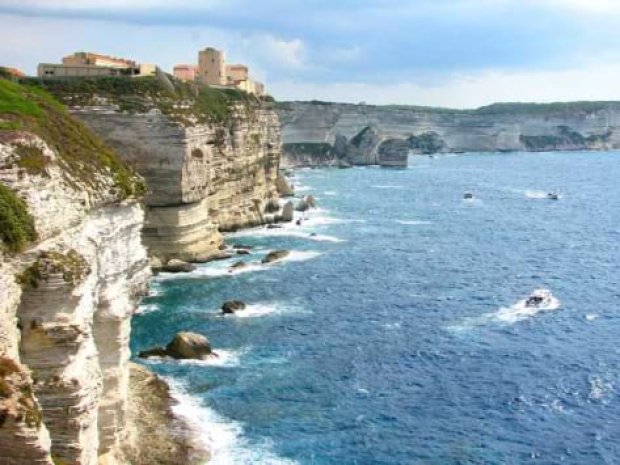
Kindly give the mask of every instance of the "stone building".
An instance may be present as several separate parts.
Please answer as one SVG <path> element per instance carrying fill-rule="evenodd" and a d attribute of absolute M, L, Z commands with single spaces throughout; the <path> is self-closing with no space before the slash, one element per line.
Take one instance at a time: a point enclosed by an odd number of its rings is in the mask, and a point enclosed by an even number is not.
<path fill-rule="evenodd" d="M 175 66 L 174 65 L 173 73 L 174 77 L 182 81 L 191 82 L 196 81 L 197 69 L 196 65 L 186 64 L 180 64 Z"/>
<path fill-rule="evenodd" d="M 38 65 L 38 76 L 45 78 L 99 77 L 106 76 L 151 76 L 156 74 L 156 65 L 152 64 L 139 64 L 132 60 L 94 53 L 86 52 L 77 52 L 73 54 L 63 57 L 61 64 L 42 63 Z"/>
<path fill-rule="evenodd" d="M 227 80 L 225 58 L 225 53 L 208 46 L 206 49 L 199 51 L 198 58 L 197 80 L 202 83 L 208 85 L 224 86 L 227 85 Z"/>

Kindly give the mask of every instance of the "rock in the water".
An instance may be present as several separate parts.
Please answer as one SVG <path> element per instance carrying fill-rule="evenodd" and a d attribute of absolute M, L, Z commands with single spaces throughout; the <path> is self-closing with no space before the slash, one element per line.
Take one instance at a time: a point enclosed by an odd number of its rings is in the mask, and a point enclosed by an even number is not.
<path fill-rule="evenodd" d="M 245 262 L 243 261 L 239 261 L 234 263 L 233 263 L 230 268 L 230 271 L 241 269 L 246 267 L 249 265 Z"/>
<path fill-rule="evenodd" d="M 244 249 L 237 249 L 236 252 L 237 255 L 249 255 L 251 253 L 250 250 Z"/>
<path fill-rule="evenodd" d="M 167 357 L 168 353 L 164 347 L 156 347 L 143 351 L 139 352 L 138 356 L 141 358 L 160 357 Z"/>
<path fill-rule="evenodd" d="M 281 197 L 289 197 L 294 195 L 294 191 L 287 179 L 280 173 L 277 177 L 275 181 L 275 185 L 278 192 Z"/>
<path fill-rule="evenodd" d="M 282 228 L 282 226 L 277 224 L 268 224 L 267 227 L 267 229 L 278 229 Z"/>
<path fill-rule="evenodd" d="M 282 210 L 282 221 L 285 222 L 292 222 L 294 218 L 294 205 L 292 201 L 288 201 L 284 206 Z"/>
<path fill-rule="evenodd" d="M 254 247 L 253 246 L 244 244 L 235 244 L 231 247 L 234 249 L 243 249 L 250 250 Z"/>
<path fill-rule="evenodd" d="M 195 257 L 192 261 L 192 263 L 208 263 L 213 261 L 224 260 L 232 258 L 234 254 L 230 253 L 221 251 L 216 253 L 202 256 Z"/>
<path fill-rule="evenodd" d="M 228 301 L 224 302 L 221 308 L 223 313 L 226 314 L 233 314 L 237 311 L 246 309 L 246 305 L 244 302 L 237 300 L 230 300 L 232 301 Z"/>
<path fill-rule="evenodd" d="M 286 257 L 290 254 L 290 251 L 286 250 L 276 250 L 270 252 L 263 258 L 262 263 L 266 264 L 267 263 L 271 263 L 282 259 Z"/>
<path fill-rule="evenodd" d="M 199 334 L 188 332 L 178 332 L 175 336 L 173 340 L 167 345 L 166 350 L 167 354 L 172 357 L 178 359 L 200 359 L 198 360 L 207 359 L 212 352 L 211 346 L 208 340 L 205 336 Z"/>
<path fill-rule="evenodd" d="M 312 208 L 316 208 L 317 204 L 315 198 L 311 195 L 307 195 L 302 198 L 298 203 L 296 207 L 296 210 L 300 212 L 304 212 Z"/>
<path fill-rule="evenodd" d="M 190 272 L 196 269 L 195 265 L 179 260 L 175 259 L 171 259 L 164 265 L 161 268 L 162 271 L 173 273 L 186 272 Z"/>

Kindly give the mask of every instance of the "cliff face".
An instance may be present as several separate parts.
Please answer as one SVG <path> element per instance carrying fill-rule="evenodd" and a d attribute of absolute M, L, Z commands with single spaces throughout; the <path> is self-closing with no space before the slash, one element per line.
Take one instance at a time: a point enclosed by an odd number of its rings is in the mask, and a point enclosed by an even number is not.
<path fill-rule="evenodd" d="M 171 258 L 190 260 L 215 254 L 222 242 L 221 232 L 273 221 L 272 211 L 277 207 L 278 195 L 275 186 L 281 155 L 281 132 L 277 114 L 267 103 L 246 97 L 231 98 L 226 94 L 202 95 L 215 90 L 187 88 L 175 81 L 172 92 L 161 90 L 156 83 L 141 95 L 135 87 L 118 92 L 94 93 L 87 99 L 80 88 L 62 89 L 54 88 L 55 83 L 49 83 L 51 90 L 71 106 L 75 114 L 117 151 L 123 160 L 135 168 L 146 180 L 148 191 L 145 201 L 147 207 L 143 237 L 150 254 L 165 261 Z M 122 105 L 130 91 L 141 101 L 137 109 L 125 112 Z M 212 102 L 215 97 L 224 97 L 217 107 Z M 131 86 L 144 86 L 146 82 L 132 81 Z M 221 117 L 214 117 L 219 110 Z"/>
<path fill-rule="evenodd" d="M 370 159 L 376 163 L 377 147 L 381 141 L 392 139 L 407 140 L 412 153 L 509 151 L 578 150 L 610 150 L 620 148 L 620 103 L 587 103 L 536 105 L 500 104 L 469 111 L 412 107 L 375 106 L 313 102 L 287 102 L 279 105 L 278 110 L 283 129 L 284 155 L 294 161 L 301 159 L 300 146 L 306 146 L 303 151 L 307 155 L 311 149 L 326 145 L 334 147 L 337 136 L 344 136 L 350 141 L 368 127 L 373 128 L 380 136 L 372 152 L 356 153 L 346 159 L 353 164 L 368 164 Z M 337 149 L 333 158 L 337 158 Z"/>
<path fill-rule="evenodd" d="M 3 465 L 70 464 L 96 465 L 101 456 L 117 456 L 125 433 L 125 413 L 127 404 L 130 317 L 149 276 L 146 253 L 140 237 L 144 211 L 130 194 L 140 190 L 140 181 L 121 165 L 114 155 L 48 96 L 39 91 L 0 80 L 0 98 L 5 105 L 10 100 L 12 112 L 0 114 L 0 259 L 0 447 Z"/>

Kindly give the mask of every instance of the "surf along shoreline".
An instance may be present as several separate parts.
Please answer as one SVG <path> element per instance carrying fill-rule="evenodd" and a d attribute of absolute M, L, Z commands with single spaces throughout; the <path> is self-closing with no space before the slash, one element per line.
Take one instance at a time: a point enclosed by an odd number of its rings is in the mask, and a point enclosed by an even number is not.
<path fill-rule="evenodd" d="M 213 357 L 206 360 L 177 360 L 166 357 L 153 357 L 141 358 L 134 354 L 131 372 L 132 392 L 130 396 L 130 414 L 137 438 L 153 437 L 147 441 L 155 447 L 133 447 L 132 440 L 125 454 L 137 463 L 159 463 L 163 465 L 175 465 L 230 464 L 231 453 L 248 458 L 254 454 L 243 438 L 243 424 L 223 417 L 201 399 L 189 393 L 182 380 L 157 374 L 152 367 L 162 363 L 173 363 L 206 367 L 236 366 L 239 362 L 239 355 L 213 347 Z M 321 242 L 339 243 L 340 239 L 306 230 L 322 225 L 327 216 L 325 210 L 315 206 L 303 212 L 295 211 L 293 222 L 247 228 L 224 234 L 226 249 L 221 251 L 229 256 L 224 259 L 198 265 L 190 271 L 175 273 L 154 270 L 149 286 L 148 300 L 141 303 L 135 315 L 141 315 L 156 311 L 157 305 L 151 302 L 160 295 L 156 284 L 170 280 L 181 279 L 207 280 L 217 278 L 235 279 L 238 275 L 248 272 L 266 271 L 273 267 L 295 262 L 310 260 L 322 254 L 311 250 L 285 250 L 286 255 L 267 262 L 269 254 L 276 250 L 243 245 L 244 239 L 257 237 L 292 238 Z M 270 314 L 278 314 L 281 310 L 260 302 L 249 302 L 245 309 L 236 312 L 236 317 L 243 318 L 260 317 Z M 294 463 L 267 450 L 261 452 L 264 463 Z M 281 200 L 285 202 L 292 200 L 295 205 L 307 198 L 309 189 L 304 186 L 295 195 Z M 153 411 L 149 415 L 141 416 L 143 411 Z M 161 431 L 168 431 L 167 437 L 160 435 Z M 144 385 L 150 385 L 149 392 L 144 389 Z M 190 326 L 184 331 L 193 331 Z M 202 334 L 208 338 L 212 334 Z M 171 340 L 175 334 L 169 334 Z"/>

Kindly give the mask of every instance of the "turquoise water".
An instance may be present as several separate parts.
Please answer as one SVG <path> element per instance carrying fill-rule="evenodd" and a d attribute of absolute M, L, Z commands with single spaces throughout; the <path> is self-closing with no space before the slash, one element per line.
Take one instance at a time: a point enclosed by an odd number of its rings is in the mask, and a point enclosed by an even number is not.
<path fill-rule="evenodd" d="M 229 275 L 225 263 L 206 265 L 188 276 L 160 276 L 153 285 L 156 296 L 144 300 L 143 314 L 133 319 L 133 351 L 166 343 L 177 330 L 188 330 L 206 333 L 221 358 L 211 362 L 147 362 L 155 370 L 171 380 L 179 398 L 178 413 L 192 419 L 200 436 L 214 448 L 213 464 L 395 465 L 400 464 L 620 464 L 620 319 L 619 314 L 620 153 L 554 153 L 414 157 L 408 170 L 386 170 L 373 168 L 297 170 L 294 181 L 303 193 L 314 193 L 321 206 L 301 228 L 244 231 L 226 241 L 254 245 L 254 254 L 246 259 L 257 261 L 270 249 L 285 248 L 294 251 L 290 259 L 278 265 L 250 267 L 247 272 Z M 544 312 L 532 312 L 520 302 L 536 289 L 549 289 L 558 301 Z M 251 304 L 245 315 L 220 317 L 218 309 L 222 301 L 235 298 Z M 543 198 L 549 190 L 562 192 L 559 202 Z M 475 193 L 474 201 L 462 200 L 465 190 Z"/>

